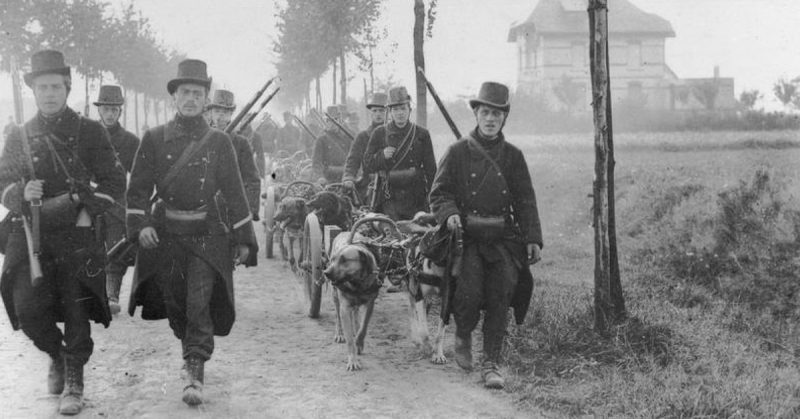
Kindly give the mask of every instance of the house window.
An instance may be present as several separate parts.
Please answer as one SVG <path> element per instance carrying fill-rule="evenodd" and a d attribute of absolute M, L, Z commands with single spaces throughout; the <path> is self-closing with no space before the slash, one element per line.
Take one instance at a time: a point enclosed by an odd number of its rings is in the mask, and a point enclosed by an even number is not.
<path fill-rule="evenodd" d="M 629 42 L 628 47 L 628 65 L 635 67 L 640 67 L 642 64 L 642 47 L 641 42 Z"/>

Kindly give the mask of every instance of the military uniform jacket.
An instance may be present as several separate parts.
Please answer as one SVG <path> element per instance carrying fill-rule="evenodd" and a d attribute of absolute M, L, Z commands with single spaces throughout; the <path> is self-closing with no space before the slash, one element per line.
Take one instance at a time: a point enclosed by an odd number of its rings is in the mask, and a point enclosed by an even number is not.
<path fill-rule="evenodd" d="M 216 335 L 226 335 L 232 327 L 235 317 L 232 275 L 233 268 L 231 243 L 249 245 L 251 253 L 257 252 L 251 212 L 246 198 L 232 141 L 224 132 L 211 128 L 202 117 L 188 118 L 177 116 L 174 120 L 146 132 L 137 153 L 127 192 L 128 205 L 127 222 L 129 240 L 138 240 L 138 234 L 144 227 L 155 227 L 159 235 L 160 245 L 154 249 L 139 251 L 128 313 L 133 315 L 137 306 L 142 305 L 142 318 L 152 320 L 166 318 L 163 296 L 154 278 L 160 275 L 162 280 L 170 275 L 183 275 L 185 271 L 184 261 L 189 254 L 202 258 L 217 271 L 219 286 L 215 286 L 211 302 L 212 318 Z M 165 233 L 163 224 L 151 212 L 151 197 L 155 191 L 157 197 L 165 202 L 167 208 L 186 211 L 208 208 L 207 220 L 208 232 L 182 235 Z M 200 141 L 208 130 L 212 130 L 209 140 L 164 191 L 158 185 L 191 141 Z M 224 199 L 233 231 L 229 232 L 217 211 L 214 198 L 219 191 Z"/>
<path fill-rule="evenodd" d="M 260 179 L 254 159 L 254 155 L 250 143 L 247 138 L 241 135 L 235 134 L 232 137 L 240 174 L 251 213 L 254 217 L 258 216 L 259 209 L 260 189 L 261 188 Z"/>
<path fill-rule="evenodd" d="M 378 206 L 387 199 L 396 202 L 402 202 L 407 208 L 403 212 L 412 214 L 418 211 L 423 211 L 428 209 L 427 198 L 436 170 L 436 164 L 430 135 L 427 130 L 408 121 L 405 127 L 399 128 L 393 123 L 378 127 L 372 132 L 364 157 L 364 169 L 366 173 L 374 173 L 385 172 L 388 176 L 381 182 L 388 182 L 388 194 L 378 191 Z M 411 168 L 415 169 L 413 179 L 394 182 L 392 172 L 406 171 Z M 394 155 L 390 160 L 384 157 L 383 150 L 388 146 L 397 147 Z M 410 138 L 408 143 L 404 142 Z"/>
<path fill-rule="evenodd" d="M 356 182 L 361 181 L 363 177 L 362 169 L 364 156 L 372 132 L 382 124 L 373 124 L 365 130 L 358 133 L 351 147 L 346 159 L 344 173 L 341 181 L 346 181 L 348 180 Z"/>
<path fill-rule="evenodd" d="M 488 216 L 511 215 L 513 222 L 508 234 L 499 243 L 488 243 L 478 242 L 465 235 L 465 245 L 478 245 L 483 256 L 491 260 L 498 247 L 504 247 L 515 261 L 520 273 L 520 278 L 512 303 L 518 324 L 525 318 L 533 287 L 533 280 L 527 264 L 526 243 L 533 243 L 543 246 L 542 235 L 535 194 L 528 168 L 523 154 L 519 149 L 506 141 L 501 133 L 496 141 L 482 140 L 474 129 L 468 136 L 451 145 L 440 162 L 430 193 L 430 204 L 439 224 L 444 225 L 449 217 L 454 214 Z M 487 161 L 468 139 L 470 137 L 478 138 L 478 143 L 496 161 L 506 182 L 501 180 L 492 164 Z"/>
<path fill-rule="evenodd" d="M 312 159 L 312 167 L 314 175 L 314 180 L 324 177 L 328 183 L 336 183 L 341 182 L 348 153 L 351 147 L 352 141 L 336 128 L 333 130 L 326 130 L 324 134 L 318 138 L 315 144 Z"/>
<path fill-rule="evenodd" d="M 133 163 L 140 141 L 134 134 L 122 128 L 118 122 L 116 125 L 107 129 L 110 135 L 111 143 L 116 153 L 118 159 L 123 166 L 126 172 L 130 174 L 133 164 Z"/>
<path fill-rule="evenodd" d="M 105 288 L 105 277 L 102 270 L 105 265 L 105 254 L 102 240 L 93 240 L 95 233 L 89 234 L 88 227 L 75 227 L 79 212 L 85 208 L 93 220 L 123 198 L 125 187 L 125 174 L 115 155 L 106 130 L 97 122 L 81 117 L 68 107 L 56 120 L 47 120 L 38 115 L 24 125 L 29 140 L 36 179 L 45 180 L 41 221 L 42 265 L 46 280 L 55 280 L 48 277 L 49 268 L 64 258 L 84 258 L 86 268 L 77 273 L 82 284 L 92 291 L 95 297 L 89 306 L 89 318 L 107 326 L 111 318 L 107 303 Z M 20 128 L 15 128 L 8 137 L 0 162 L 0 186 L 2 203 L 14 216 L 28 211 L 29 205 L 23 199 L 24 184 L 30 179 L 22 146 Z M 27 244 L 20 220 L 12 224 L 12 230 L 6 246 L 0 289 L 12 326 L 18 328 L 12 296 L 12 279 L 9 274 L 19 265 L 28 263 Z M 85 185 L 91 180 L 97 185 L 93 192 L 83 189 L 79 191 L 70 185 L 65 169 L 69 172 L 70 176 Z M 65 197 L 77 192 L 81 195 L 79 202 L 64 200 L 64 205 L 49 207 L 56 197 Z M 74 253 L 62 254 L 66 247 L 76 249 Z M 74 237 L 82 237 L 78 243 Z"/>
<path fill-rule="evenodd" d="M 301 142 L 301 134 L 299 128 L 292 125 L 287 124 L 279 129 L 276 144 L 276 151 L 285 150 L 291 154 L 304 149 L 303 145 Z"/>
<path fill-rule="evenodd" d="M 252 152 L 252 155 L 259 178 L 264 178 L 265 174 L 265 154 L 262 136 L 258 132 L 254 131 L 250 125 L 247 125 L 240 135 L 246 138 Z"/>

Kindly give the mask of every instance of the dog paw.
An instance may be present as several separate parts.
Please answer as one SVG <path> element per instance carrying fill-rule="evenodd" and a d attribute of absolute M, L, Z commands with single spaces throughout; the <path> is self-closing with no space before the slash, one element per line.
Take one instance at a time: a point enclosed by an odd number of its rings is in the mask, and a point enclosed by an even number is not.
<path fill-rule="evenodd" d="M 438 365 L 443 365 L 447 363 L 447 358 L 442 354 L 434 354 L 431 358 L 431 362 Z"/>
<path fill-rule="evenodd" d="M 362 342 L 358 343 L 358 341 L 356 345 L 357 350 L 357 354 L 361 355 L 364 351 L 364 343 Z"/>
<path fill-rule="evenodd" d="M 334 342 L 337 343 L 342 344 L 340 343 L 345 343 L 346 341 L 343 335 L 339 333 L 336 333 L 334 337 Z"/>
<path fill-rule="evenodd" d="M 359 361 L 357 360 L 348 360 L 347 367 L 347 371 L 357 371 L 362 369 L 361 365 Z"/>

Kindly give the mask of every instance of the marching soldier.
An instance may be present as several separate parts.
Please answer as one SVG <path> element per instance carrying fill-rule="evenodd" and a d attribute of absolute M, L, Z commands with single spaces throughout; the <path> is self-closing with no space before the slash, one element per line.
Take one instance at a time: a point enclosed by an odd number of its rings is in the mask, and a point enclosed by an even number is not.
<path fill-rule="evenodd" d="M 344 173 L 344 166 L 352 141 L 332 120 L 328 120 L 328 125 L 325 130 L 323 135 L 320 136 L 315 143 L 312 159 L 313 178 L 318 180 L 319 184 L 337 183 L 341 181 Z M 341 107 L 334 105 L 328 107 L 326 112 L 329 118 L 334 118 L 341 123 L 343 115 L 340 113 Z"/>
<path fill-rule="evenodd" d="M 285 111 L 283 114 L 284 126 L 279 129 L 276 145 L 276 151 L 280 150 L 284 150 L 291 154 L 304 149 L 301 139 L 301 133 L 298 127 L 294 126 L 291 112 Z"/>
<path fill-rule="evenodd" d="M 254 154 L 250 143 L 246 137 L 232 133 L 231 137 L 236 154 L 239 170 L 244 186 L 246 195 L 254 220 L 258 220 L 259 216 L 260 185 L 260 179 L 254 159 Z M 212 100 L 206 107 L 210 127 L 222 130 L 230 123 L 234 111 L 236 107 L 233 93 L 227 90 L 217 89 L 212 96 Z"/>
<path fill-rule="evenodd" d="M 147 320 L 168 319 L 175 336 L 181 340 L 187 382 L 181 399 L 190 406 L 202 403 L 204 364 L 211 356 L 214 348 L 214 336 L 226 336 L 231 330 L 235 317 L 232 275 L 234 265 L 247 260 L 249 253 L 258 253 L 250 212 L 231 140 L 224 132 L 209 127 L 202 114 L 211 83 L 204 61 L 189 59 L 179 63 L 177 77 L 168 82 L 167 91 L 173 98 L 177 113 L 172 121 L 146 132 L 137 153 L 127 195 L 128 201 L 127 219 L 128 235 L 131 240 L 137 240 L 140 246 L 128 313 L 133 315 L 137 306 L 142 306 L 142 317 Z M 214 202 L 217 192 L 225 199 L 232 230 L 223 223 Z M 231 239 L 235 244 L 233 251 L 230 245 Z"/>
<path fill-rule="evenodd" d="M 247 140 L 253 153 L 253 158 L 255 162 L 259 177 L 262 180 L 265 176 L 265 158 L 264 141 L 259 133 L 252 128 L 251 124 L 247 124 L 243 129 L 240 134 L 242 136 Z M 253 114 L 248 114 L 248 118 Z M 256 218 L 254 221 L 258 221 Z"/>
<path fill-rule="evenodd" d="M 483 354 L 482 374 L 487 388 L 502 388 L 505 381 L 497 368 L 508 321 L 508 308 L 512 305 L 518 324 L 524 319 L 530 301 L 533 283 L 529 265 L 541 259 L 542 236 L 535 195 L 526 161 L 521 151 L 505 140 L 502 131 L 510 108 L 508 88 L 500 83 L 487 82 L 482 85 L 477 98 L 470 101 L 478 126 L 465 138 L 451 145 L 440 163 L 430 195 L 431 206 L 439 223 L 453 230 L 464 228 L 463 266 L 457 279 L 452 305 L 456 326 L 455 356 L 458 365 L 467 370 L 472 369 L 471 335 L 479 320 L 481 308 L 485 311 L 483 323 Z"/>
<path fill-rule="evenodd" d="M 363 158 L 371 134 L 377 127 L 382 126 L 385 122 L 387 97 L 385 93 L 374 93 L 365 107 L 370 111 L 371 125 L 365 130 L 358 133 L 349 151 L 346 161 L 342 181 L 345 188 L 357 191 L 362 202 L 366 197 L 366 191 L 370 178 L 363 173 Z"/>
<path fill-rule="evenodd" d="M 346 125 L 352 133 L 356 133 L 360 132 L 360 120 L 359 116 L 357 112 L 347 112 L 347 116 L 345 120 Z"/>
<path fill-rule="evenodd" d="M 365 173 L 378 173 L 378 180 L 373 199 L 373 210 L 383 213 L 395 220 L 410 220 L 418 211 L 428 211 L 427 196 L 436 171 L 436 167 L 431 138 L 427 130 L 409 121 L 410 109 L 410 98 L 405 87 L 400 86 L 389 90 L 387 106 L 393 121 L 373 129 L 364 157 Z"/>
<path fill-rule="evenodd" d="M 0 290 L 12 327 L 23 330 L 36 347 L 50 356 L 51 362 L 48 377 L 48 389 L 51 394 L 60 394 L 59 413 L 73 416 L 83 410 L 83 369 L 93 351 L 90 319 L 108 327 L 111 317 L 106 297 L 105 256 L 102 233 L 97 222 L 102 213 L 123 196 L 125 188 L 125 173 L 116 158 L 107 133 L 100 123 L 81 117 L 65 104 L 71 88 L 71 73 L 60 51 L 46 50 L 35 53 L 31 59 L 31 72 L 24 75 L 25 82 L 33 91 L 38 113 L 22 127 L 14 128 L 6 142 L 0 162 L 0 186 L 2 203 L 13 215 L 12 229 L 7 241 Z M 28 259 L 28 245 L 21 221 L 22 214 L 30 214 L 32 201 L 41 201 L 40 260 L 43 274 L 42 283 L 32 284 L 31 266 Z M 25 161 L 32 161 L 34 174 L 26 167 Z M 64 322 L 64 332 L 57 327 L 57 322 Z"/>
<path fill-rule="evenodd" d="M 120 125 L 121 108 L 124 104 L 121 87 L 112 85 L 102 85 L 97 100 L 94 105 L 98 107 L 100 121 L 109 133 L 111 142 L 116 154 L 126 173 L 130 173 L 139 143 L 139 139 Z M 106 269 L 106 286 L 110 309 L 112 314 L 120 313 L 119 294 L 122 280 L 128 266 L 128 260 L 109 260 Z M 110 248 L 125 237 L 125 203 L 124 196 L 116 205 L 108 211 L 105 218 L 106 240 L 106 247 Z"/>

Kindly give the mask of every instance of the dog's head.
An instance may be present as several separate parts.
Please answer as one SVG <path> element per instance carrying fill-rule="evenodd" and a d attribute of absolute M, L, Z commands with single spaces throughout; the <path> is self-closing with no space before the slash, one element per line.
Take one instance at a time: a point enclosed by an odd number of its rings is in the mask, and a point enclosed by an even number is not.
<path fill-rule="evenodd" d="M 327 267 L 324 272 L 325 277 L 330 281 L 332 285 L 340 289 L 353 293 L 369 292 L 377 285 L 377 265 L 375 257 L 366 247 L 358 244 L 346 244 L 332 254 Z"/>
<path fill-rule="evenodd" d="M 286 197 L 279 202 L 277 210 L 274 219 L 284 229 L 288 228 L 301 229 L 303 228 L 307 211 L 305 199 L 294 197 Z"/>
<path fill-rule="evenodd" d="M 307 205 L 311 210 L 315 211 L 322 224 L 329 225 L 335 225 L 339 227 L 343 230 L 349 230 L 351 219 L 352 208 L 348 200 L 341 197 L 335 193 L 330 191 L 321 191 L 314 195 L 309 201 Z"/>

